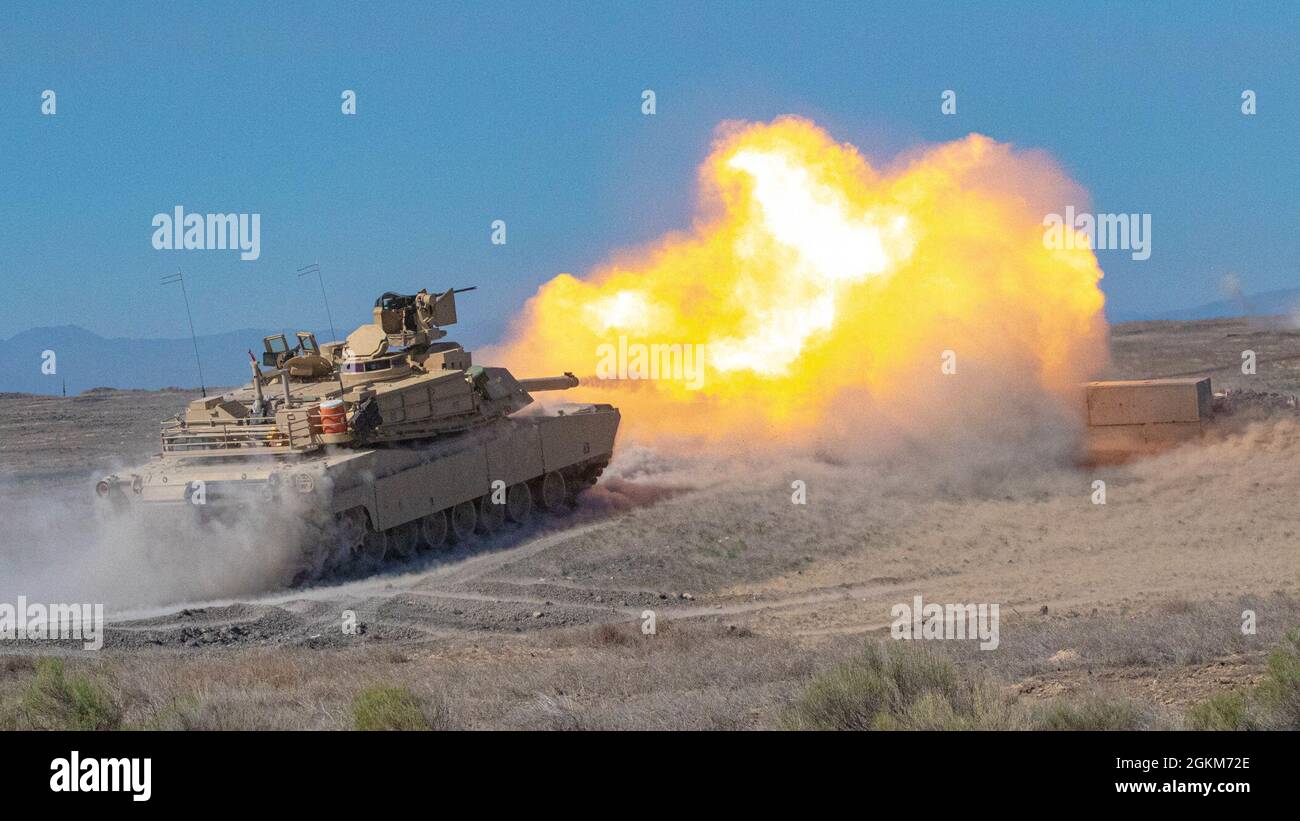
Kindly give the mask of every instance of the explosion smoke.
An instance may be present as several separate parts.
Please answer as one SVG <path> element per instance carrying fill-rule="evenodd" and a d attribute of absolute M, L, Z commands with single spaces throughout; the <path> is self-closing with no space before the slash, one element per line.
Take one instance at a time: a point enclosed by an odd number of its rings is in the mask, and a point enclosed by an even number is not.
<path fill-rule="evenodd" d="M 808 120 L 788 116 L 766 124 L 725 124 L 700 173 L 700 206 L 694 226 L 581 278 L 563 273 L 544 285 L 515 321 L 509 340 L 490 356 L 521 373 L 581 369 L 584 400 L 619 404 L 629 436 L 662 444 L 684 442 L 805 444 L 835 434 L 873 437 L 873 445 L 930 439 L 952 430 L 1030 436 L 1077 427 L 1078 384 L 1095 374 L 1107 359 L 1100 267 L 1088 248 L 1048 249 L 1042 239 L 1042 215 L 1087 198 L 1048 158 L 977 135 L 917 152 L 884 173 Z M 668 370 L 645 382 L 646 369 L 616 381 L 596 378 L 602 352 L 630 346 L 656 355 L 699 349 L 703 357 L 703 376 L 693 384 Z M 957 372 L 940 372 L 946 356 Z"/>

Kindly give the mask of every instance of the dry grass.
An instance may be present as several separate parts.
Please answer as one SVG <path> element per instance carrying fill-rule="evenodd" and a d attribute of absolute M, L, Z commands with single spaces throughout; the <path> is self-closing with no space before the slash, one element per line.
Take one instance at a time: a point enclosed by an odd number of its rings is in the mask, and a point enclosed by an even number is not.
<path fill-rule="evenodd" d="M 746 729 L 773 725 L 778 706 L 799 690 L 818 664 L 830 663 L 841 648 L 804 652 L 788 642 L 750 635 L 746 631 L 699 625 L 662 625 L 657 635 L 643 636 L 637 623 L 599 628 L 584 627 L 528 638 L 486 638 L 482 641 L 435 642 L 324 651 L 298 647 L 257 648 L 189 654 L 172 651 L 68 660 L 69 668 L 111 682 L 121 706 L 124 726 L 186 730 L 287 729 L 349 729 L 357 726 L 357 694 L 384 687 L 409 693 L 430 727 L 468 729 Z M 33 674 L 20 671 L 2 681 L 0 705 L 12 702 Z"/>
<path fill-rule="evenodd" d="M 1036 729 L 1082 731 L 1119 731 L 1153 729 L 1167 729 L 1159 715 L 1149 708 L 1125 699 L 1111 699 L 1093 695 L 1076 703 L 1064 701 L 1058 701 L 1036 712 L 1034 725 Z"/>
<path fill-rule="evenodd" d="M 799 730 L 1132 730 L 1159 726 L 1155 714 L 1131 702 L 1092 696 L 1075 703 L 1060 701 L 1041 706 L 1026 704 L 980 674 L 965 675 L 933 649 L 918 644 L 889 642 L 882 644 L 868 643 L 861 655 L 818 676 L 782 716 L 783 727 Z"/>
<path fill-rule="evenodd" d="M 67 674 L 63 660 L 55 658 L 39 658 L 35 663 L 14 704 L 5 704 L 0 713 L 0 726 L 15 729 L 42 730 L 70 730 L 75 731 L 120 729 L 122 725 L 122 712 L 117 698 L 100 675 L 89 673 Z"/>
<path fill-rule="evenodd" d="M 352 707 L 354 729 L 362 731 L 408 731 L 449 729 L 450 723 L 445 703 L 440 699 L 431 702 L 418 696 L 407 688 L 377 684 L 362 691 L 355 697 Z"/>
<path fill-rule="evenodd" d="M 951 662 L 927 648 L 914 645 L 868 643 L 861 655 L 816 676 L 806 690 L 782 716 L 780 724 L 789 730 L 855 730 L 948 728 L 967 725 L 981 729 L 987 725 L 985 696 L 991 692 L 963 680 Z"/>
<path fill-rule="evenodd" d="M 517 636 L 387 643 L 352 648 L 260 647 L 189 653 L 166 650 L 68 658 L 55 676 L 52 660 L 9 656 L 0 661 L 0 726 L 115 726 L 177 730 L 409 728 L 462 729 L 747 729 L 785 727 L 812 729 L 899 729 L 1138 728 L 1178 725 L 1182 717 L 1141 707 L 1122 693 L 1080 691 L 1046 704 L 1014 696 L 1005 684 L 1056 666 L 1045 660 L 1063 645 L 1080 649 L 1079 659 L 1064 664 L 1100 671 L 1133 663 L 1157 664 L 1232 652 L 1247 638 L 1221 628 L 1225 612 L 1238 612 L 1239 602 L 1158 608 L 1144 619 L 1038 618 L 1003 626 L 1001 650 L 983 653 L 964 642 L 896 643 L 863 652 L 860 639 L 844 638 L 802 643 L 721 625 L 661 621 L 657 635 L 646 636 L 635 621 Z M 1268 684 L 1247 702 L 1250 713 L 1226 695 L 1188 717 L 1189 727 L 1297 726 L 1300 647 L 1273 654 Z M 1275 708 L 1271 724 L 1246 722 L 1267 703 Z M 1181 649 L 1151 634 L 1177 629 L 1184 636 Z M 1275 613 L 1295 604 L 1269 600 L 1250 602 Z M 1261 643 L 1273 637 L 1261 627 Z"/>
<path fill-rule="evenodd" d="M 1300 730 L 1300 627 L 1288 633 L 1284 645 L 1270 654 L 1265 675 L 1259 685 L 1251 692 L 1239 690 L 1216 694 L 1191 708 L 1188 714 L 1188 725 L 1194 729 L 1215 730 Z"/>
<path fill-rule="evenodd" d="M 1130 667 L 1179 667 L 1199 664 L 1232 655 L 1263 654 L 1284 640 L 1287 625 L 1300 624 L 1300 598 L 1279 593 L 1268 596 L 1243 596 L 1229 601 L 1194 602 L 1178 599 L 1156 603 L 1150 612 L 1117 616 L 1084 614 L 1062 617 L 1021 616 L 1006 608 L 1002 612 L 1002 641 L 997 651 L 987 653 L 968 643 L 947 643 L 943 650 L 963 664 L 971 664 L 1000 679 L 1010 681 L 1054 670 Z M 1242 612 L 1251 609 L 1258 615 L 1256 634 L 1242 634 Z M 1057 654 L 1062 650 L 1073 651 L 1065 661 Z"/>

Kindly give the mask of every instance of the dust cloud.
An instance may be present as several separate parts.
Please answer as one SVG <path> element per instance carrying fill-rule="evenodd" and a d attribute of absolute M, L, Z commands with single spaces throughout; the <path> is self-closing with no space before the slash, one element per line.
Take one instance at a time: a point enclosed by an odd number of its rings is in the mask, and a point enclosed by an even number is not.
<path fill-rule="evenodd" d="M 29 601 L 102 603 L 112 611 L 261 593 L 289 585 L 301 565 L 303 546 L 312 531 L 310 514 L 293 506 L 249 505 L 237 520 L 203 520 L 191 510 L 177 510 L 171 515 L 143 517 L 134 512 L 114 517 L 87 498 L 86 488 L 68 489 L 52 495 L 10 497 L 3 501 L 5 525 L 0 542 L 0 601 L 14 602 L 20 594 Z"/>

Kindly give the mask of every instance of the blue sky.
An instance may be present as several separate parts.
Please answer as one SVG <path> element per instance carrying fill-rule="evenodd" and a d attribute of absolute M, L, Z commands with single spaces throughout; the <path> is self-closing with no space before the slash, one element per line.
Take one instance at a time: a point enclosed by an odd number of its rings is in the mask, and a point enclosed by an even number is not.
<path fill-rule="evenodd" d="M 560 271 L 584 272 L 617 250 L 690 225 L 696 172 L 719 121 L 801 113 L 882 164 L 903 150 L 976 132 L 1050 153 L 1092 194 L 1094 211 L 1152 213 L 1154 253 L 1143 263 L 1120 251 L 1100 253 L 1110 308 L 1125 313 L 1165 310 L 1218 299 L 1221 276 L 1233 270 L 1251 293 L 1300 285 L 1300 5 L 985 3 L 704 3 L 498 4 L 4 4 L 0 45 L 0 339 L 34 326 L 77 323 L 103 335 L 185 336 L 178 293 L 158 286 L 160 276 L 184 268 L 200 334 L 244 327 L 326 326 L 318 288 L 295 279 L 295 268 L 319 260 L 339 327 L 362 322 L 378 291 L 479 285 L 461 304 L 461 339 L 475 345 L 492 340 L 535 287 Z M 154 251 L 150 219 L 178 204 L 197 211 L 261 213 L 261 259 L 245 263 L 234 253 Z M 343 89 L 357 90 L 358 115 L 339 113 Z M 940 93 L 958 92 L 958 115 L 940 114 Z M 490 244 L 490 223 L 507 220 L 508 244 Z M 57 115 L 40 115 L 42 90 L 57 91 Z M 1240 114 L 1242 89 L 1257 92 L 1258 114 Z M 657 92 L 658 114 L 641 115 L 641 91 Z"/>

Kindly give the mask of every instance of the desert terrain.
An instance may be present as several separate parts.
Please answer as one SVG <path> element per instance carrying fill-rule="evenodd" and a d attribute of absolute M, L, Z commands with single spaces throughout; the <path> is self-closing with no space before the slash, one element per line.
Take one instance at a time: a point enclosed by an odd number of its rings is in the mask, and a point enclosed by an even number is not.
<path fill-rule="evenodd" d="M 1256 686 L 1285 631 L 1300 624 L 1300 509 L 1300 417 L 1285 396 L 1300 394 L 1300 333 L 1277 320 L 1125 323 L 1113 328 L 1110 379 L 1210 375 L 1214 389 L 1252 392 L 1201 443 L 1121 466 L 1083 467 L 1070 463 L 946 472 L 811 453 L 766 461 L 759 456 L 670 456 L 624 441 L 606 475 L 572 515 L 384 568 L 379 575 L 289 590 L 221 594 L 183 576 L 205 569 L 149 561 L 160 545 L 119 545 L 106 557 L 93 539 L 92 478 L 147 458 L 156 447 L 158 420 L 180 410 L 192 392 L 93 391 L 73 397 L 0 394 L 0 599 L 105 600 L 110 623 L 102 652 L 27 641 L 0 643 L 0 721 L 22 726 L 22 702 L 43 656 L 59 655 L 68 671 L 94 679 L 112 699 L 120 727 L 345 729 L 354 725 L 357 694 L 379 687 L 408 693 L 435 728 L 752 729 L 788 726 L 790 711 L 814 678 L 889 636 L 892 606 L 913 601 L 1000 604 L 1000 646 L 983 651 L 972 641 L 923 642 L 965 674 L 985 677 L 1005 696 L 1026 704 L 1118 699 L 1134 706 L 1135 726 L 1183 726 L 1187 709 L 1217 693 Z M 1242 350 L 1256 351 L 1258 373 L 1241 373 Z M 808 504 L 792 504 L 794 481 L 805 483 Z M 1256 613 L 1257 632 L 1242 634 L 1245 610 Z M 1106 504 L 1094 504 L 1095 480 L 1106 482 Z M 356 616 L 356 633 L 342 630 L 345 610 Z M 655 633 L 642 632 L 647 610 L 654 615 Z"/>

